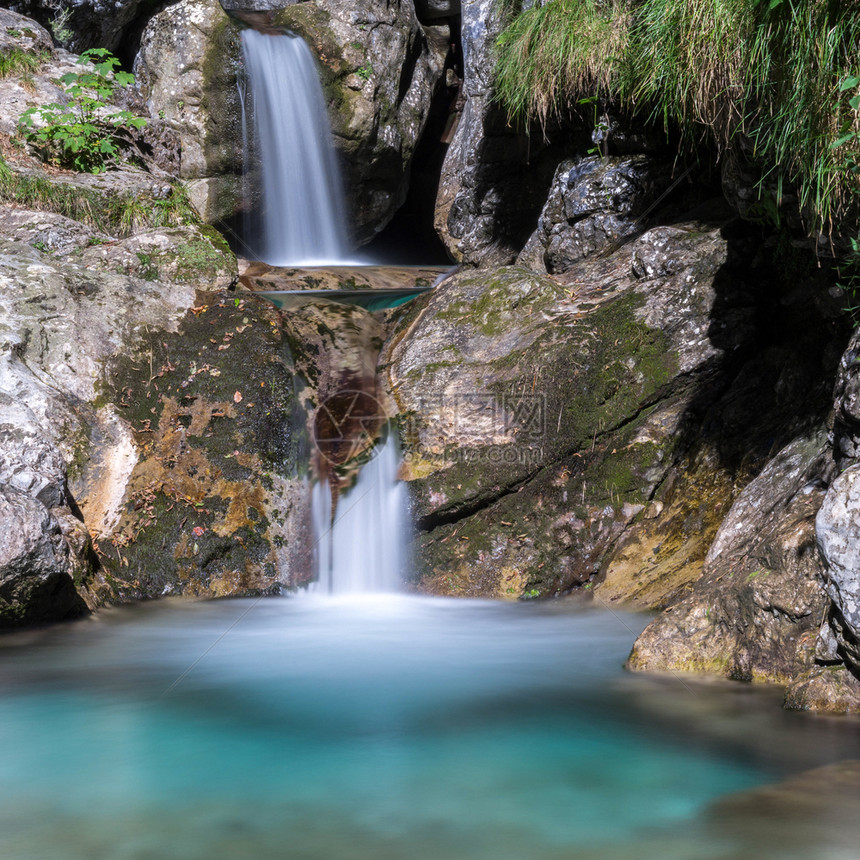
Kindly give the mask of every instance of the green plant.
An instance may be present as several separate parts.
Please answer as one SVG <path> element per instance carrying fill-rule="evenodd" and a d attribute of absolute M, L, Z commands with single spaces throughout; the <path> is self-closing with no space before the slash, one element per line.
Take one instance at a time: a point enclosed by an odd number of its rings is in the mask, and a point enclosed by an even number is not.
<path fill-rule="evenodd" d="M 360 67 L 356 71 L 356 73 L 361 80 L 366 81 L 370 78 L 373 72 L 372 66 L 369 63 Z"/>
<path fill-rule="evenodd" d="M 107 102 L 113 98 L 117 88 L 134 84 L 134 75 L 116 69 L 120 61 L 104 49 L 92 49 L 79 56 L 78 64 L 92 66 L 87 71 L 66 73 L 61 79 L 68 101 L 27 109 L 19 119 L 19 130 L 26 140 L 58 164 L 86 172 L 100 173 L 132 146 L 134 132 L 146 125 L 146 120 L 127 111 L 108 108 Z"/>
<path fill-rule="evenodd" d="M 109 235 L 128 235 L 133 229 L 174 225 L 200 224 L 199 216 L 191 205 L 185 188 L 180 184 L 173 185 L 167 196 L 156 199 L 148 194 L 104 192 L 64 182 L 59 184 L 37 174 L 15 172 L 0 156 L 0 202 L 9 202 L 31 209 L 54 212 L 92 226 Z"/>

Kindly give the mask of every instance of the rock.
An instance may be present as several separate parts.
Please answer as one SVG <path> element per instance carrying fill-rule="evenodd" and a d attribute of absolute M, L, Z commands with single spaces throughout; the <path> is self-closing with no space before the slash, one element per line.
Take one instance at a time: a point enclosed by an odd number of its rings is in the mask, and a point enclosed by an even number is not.
<path fill-rule="evenodd" d="M 241 115 L 242 109 L 236 81 L 240 66 L 239 30 L 237 24 L 225 14 L 217 0 L 183 0 L 156 14 L 146 25 L 134 65 L 137 87 L 152 117 L 159 116 L 179 137 L 181 144 L 179 175 L 188 182 L 192 202 L 205 220 L 211 223 L 230 218 L 240 205 L 243 164 Z"/>
<path fill-rule="evenodd" d="M 830 467 L 826 449 L 826 434 L 820 430 L 790 443 L 744 488 L 723 521 L 706 557 L 702 578 L 692 587 L 692 593 L 653 621 L 635 643 L 629 662 L 631 669 L 662 672 L 693 671 L 707 672 L 741 680 L 789 683 L 811 667 L 815 639 L 826 604 L 821 581 L 822 571 L 815 544 L 815 516 L 823 500 Z"/>
<path fill-rule="evenodd" d="M 503 27 L 504 7 L 502 0 L 475 0 L 462 7 L 463 83 L 458 106 L 458 124 L 444 161 L 436 203 L 435 226 L 449 253 L 457 261 L 501 266 L 513 261 L 533 230 L 556 165 L 561 159 L 553 148 L 532 147 L 528 137 L 511 128 L 503 110 L 494 100 L 495 92 L 493 84 L 494 44 Z"/>
<path fill-rule="evenodd" d="M 557 594 L 595 579 L 620 536 L 638 519 L 685 447 L 680 429 L 691 398 L 677 373 L 707 372 L 720 351 L 704 337 L 686 343 L 694 317 L 702 330 L 715 302 L 713 278 L 726 262 L 726 246 L 717 234 L 682 232 L 687 243 L 680 272 L 644 286 L 632 274 L 633 247 L 604 260 L 580 261 L 570 289 L 518 267 L 485 273 L 460 272 L 440 285 L 427 300 L 416 300 L 391 338 L 382 359 L 405 427 L 406 477 L 410 480 L 421 530 L 422 587 L 438 592 L 488 595 Z"/>
<path fill-rule="evenodd" d="M 117 51 L 133 29 L 139 25 L 140 16 L 146 13 L 151 7 L 149 0 L 77 0 L 71 3 L 60 4 L 53 0 L 15 0 L 8 5 L 16 11 L 37 20 L 52 32 L 54 39 L 66 48 L 80 53 L 87 49 L 103 47 L 113 52 Z"/>
<path fill-rule="evenodd" d="M 71 553 L 56 520 L 42 503 L 20 490 L 0 484 L 0 522 L 4 523 L 0 536 L 0 627 L 11 627 L 59 620 L 83 612 L 85 608 L 75 589 L 71 574 Z"/>
<path fill-rule="evenodd" d="M 15 49 L 37 54 L 43 52 L 49 54 L 53 52 L 54 46 L 50 33 L 33 19 L 10 9 L 0 9 L 0 50 L 7 51 Z"/>
<path fill-rule="evenodd" d="M 855 669 L 860 665 L 860 565 L 857 542 L 860 529 L 860 466 L 855 465 L 842 472 L 831 485 L 816 518 L 816 537 L 826 567 L 827 591 L 836 614 L 831 624 L 842 657 Z"/>
<path fill-rule="evenodd" d="M 844 666 L 823 666 L 819 665 L 811 668 L 808 673 L 803 674 L 787 688 L 785 700 L 785 707 L 792 710 L 808 710 L 844 714 L 853 714 L 860 713 L 860 681 Z"/>
<path fill-rule="evenodd" d="M 0 485 L 9 486 L 26 493 L 39 501 L 48 509 L 68 505 L 66 482 L 66 463 L 56 446 L 45 435 L 36 416 L 26 402 L 15 399 L 5 392 L 0 392 Z"/>
<path fill-rule="evenodd" d="M 102 563 L 112 581 L 115 599 L 130 600 L 173 594 L 214 597 L 269 593 L 307 578 L 312 570 L 306 547 L 296 537 L 304 526 L 300 507 L 305 500 L 296 460 L 300 434 L 295 433 L 292 362 L 278 312 L 266 300 L 199 292 L 196 305 L 174 332 L 162 332 L 148 345 L 146 354 L 126 354 L 113 364 L 105 386 L 121 420 L 131 429 L 136 458 L 127 474 L 116 526 L 100 542 Z"/>
<path fill-rule="evenodd" d="M 830 399 L 820 356 L 835 363 L 832 327 L 810 300 L 787 294 L 770 255 L 777 252 L 736 223 L 717 228 L 699 222 L 654 228 L 610 254 L 579 259 L 565 274 L 549 277 L 520 268 L 460 272 L 408 306 L 383 350 L 382 363 L 400 415 L 408 480 L 419 525 L 417 588 L 439 594 L 548 596 L 585 588 L 603 602 L 665 608 L 687 595 L 702 573 L 705 555 L 735 497 L 781 447 L 822 421 Z M 806 618 L 817 592 L 804 580 L 784 606 Z M 785 535 L 774 526 L 773 545 L 789 555 L 796 523 L 788 512 Z"/>
<path fill-rule="evenodd" d="M 62 257 L 69 256 L 75 251 L 85 248 L 92 243 L 109 241 L 109 237 L 79 222 L 56 213 L 29 210 L 6 205 L 0 207 L 0 235 L 15 242 L 25 243 L 39 250 Z"/>
<path fill-rule="evenodd" d="M 551 272 L 564 272 L 574 261 L 608 248 L 614 243 L 645 227 L 640 221 L 649 207 L 670 184 L 669 168 L 644 155 L 619 158 L 594 156 L 582 159 L 565 161 L 558 167 L 534 237 L 530 239 L 520 259 L 524 262 L 534 259 L 540 267 Z"/>
<path fill-rule="evenodd" d="M 143 231 L 121 240 L 109 243 L 93 243 L 80 256 L 80 262 L 88 269 L 120 272 L 146 280 L 190 285 L 199 290 L 225 290 L 234 285 L 238 278 L 237 260 L 222 237 L 212 227 L 188 226 Z"/>

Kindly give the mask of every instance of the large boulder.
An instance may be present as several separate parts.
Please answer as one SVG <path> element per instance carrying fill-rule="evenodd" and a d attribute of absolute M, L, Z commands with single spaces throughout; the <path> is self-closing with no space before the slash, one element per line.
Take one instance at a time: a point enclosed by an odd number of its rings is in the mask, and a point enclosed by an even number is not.
<path fill-rule="evenodd" d="M 774 457 L 754 480 L 745 487 L 723 521 L 705 560 L 703 575 L 690 594 L 650 624 L 636 642 L 629 663 L 632 669 L 663 672 L 702 671 L 742 680 L 788 683 L 812 667 L 814 647 L 826 600 L 822 584 L 822 569 L 815 543 L 815 519 L 833 469 L 826 447 L 826 432 L 818 431 L 796 440 Z"/>
<path fill-rule="evenodd" d="M 547 201 L 538 222 L 538 227 L 520 256 L 521 261 L 539 270 L 562 273 L 576 260 L 608 249 L 613 244 L 644 228 L 643 220 L 649 208 L 670 183 L 670 168 L 644 154 L 621 157 L 590 157 L 562 162 L 556 171 Z"/>
<path fill-rule="evenodd" d="M 718 229 L 700 222 L 653 229 L 608 255 L 578 259 L 563 275 L 551 277 L 520 268 L 460 272 L 409 307 L 384 349 L 382 362 L 400 414 L 406 465 L 419 527 L 417 587 L 436 593 L 514 596 L 554 595 L 582 587 L 604 601 L 658 607 L 680 600 L 701 575 L 707 550 L 737 493 L 771 459 L 773 446 L 787 443 L 824 415 L 830 397 L 822 380 L 821 357 L 833 329 L 799 294 L 789 297 L 773 264 L 776 246 L 765 245 L 737 222 Z M 796 361 L 800 342 L 807 360 Z"/>
<path fill-rule="evenodd" d="M 57 521 L 40 501 L 20 490 L 0 484 L 0 521 L 3 525 L 0 535 L 0 628 L 55 621 L 85 611 L 85 606 L 75 589 L 72 554 Z"/>
<path fill-rule="evenodd" d="M 37 20 L 52 33 L 54 39 L 65 48 L 78 52 L 91 48 L 103 47 L 116 53 L 128 36 L 139 24 L 141 17 L 151 13 L 156 4 L 149 0 L 76 0 L 70 3 L 59 3 L 55 0 L 13 0 L 8 3 L 9 8 Z"/>
<path fill-rule="evenodd" d="M 236 213 L 241 199 L 240 176 L 243 171 L 241 108 L 236 81 L 241 72 L 240 20 L 226 15 L 221 6 L 260 26 L 286 28 L 304 37 L 317 55 L 336 146 L 341 158 L 356 241 L 367 241 L 388 222 L 405 199 L 412 157 L 426 122 L 433 95 L 442 72 L 447 42 L 441 30 L 420 26 L 411 3 L 390 4 L 381 0 L 361 0 L 346 7 L 334 0 L 317 0 L 307 3 L 219 3 L 214 0 L 183 0 L 151 19 L 144 32 L 135 68 L 141 90 L 154 115 L 160 111 L 182 138 L 182 176 L 191 180 L 192 197 L 208 221 L 222 220 Z"/>

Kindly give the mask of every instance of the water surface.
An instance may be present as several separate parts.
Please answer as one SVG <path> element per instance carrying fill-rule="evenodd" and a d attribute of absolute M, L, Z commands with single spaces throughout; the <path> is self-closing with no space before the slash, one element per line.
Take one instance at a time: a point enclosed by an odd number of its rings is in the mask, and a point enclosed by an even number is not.
<path fill-rule="evenodd" d="M 737 844 L 738 837 L 709 830 L 702 813 L 714 799 L 775 780 L 802 769 L 857 754 L 856 735 L 850 727 L 782 713 L 773 694 L 736 685 L 704 685 L 681 678 L 654 679 L 626 674 L 621 668 L 633 640 L 648 619 L 577 604 L 510 604 L 394 596 L 345 599 L 316 597 L 163 604 L 107 613 L 96 620 L 1 642 L 0 657 L 0 854 L 5 858 L 177 858 L 282 857 L 333 860 L 360 858 L 458 858 L 504 860 L 585 857 L 716 857 L 767 856 L 760 846 Z"/>

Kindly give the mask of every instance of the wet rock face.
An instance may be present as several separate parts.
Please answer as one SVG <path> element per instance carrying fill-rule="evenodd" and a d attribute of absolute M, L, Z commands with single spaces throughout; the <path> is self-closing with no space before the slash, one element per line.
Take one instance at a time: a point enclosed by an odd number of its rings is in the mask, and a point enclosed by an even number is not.
<path fill-rule="evenodd" d="M 129 475 L 116 526 L 100 542 L 105 576 L 121 600 L 172 594 L 216 596 L 270 592 L 291 583 L 302 562 L 294 553 L 298 483 L 292 482 L 298 466 L 293 428 L 293 368 L 277 311 L 262 299 L 239 300 L 224 294 L 198 295 L 196 305 L 174 333 L 163 333 L 148 344 L 147 351 L 118 361 L 107 376 L 107 389 L 120 417 L 132 432 L 137 458 Z"/>
<path fill-rule="evenodd" d="M 556 171 L 547 202 L 541 214 L 536 232 L 530 239 L 523 256 L 523 262 L 535 262 L 538 268 L 552 273 L 565 271 L 577 260 L 608 248 L 613 243 L 634 232 L 639 225 L 638 220 L 670 184 L 669 168 L 643 154 L 620 158 L 596 156 L 562 162 Z"/>
<path fill-rule="evenodd" d="M 407 190 L 411 160 L 427 120 L 433 95 L 441 78 L 447 44 L 435 31 L 431 34 L 418 22 L 412 2 L 393 4 L 383 0 L 358 0 L 347 5 L 336 0 L 317 0 L 313 3 L 292 4 L 274 15 L 274 22 L 303 36 L 320 59 L 322 80 L 335 142 L 342 164 L 355 240 L 361 243 L 371 238 L 388 222 L 404 201 Z"/>
<path fill-rule="evenodd" d="M 80 613 L 86 608 L 76 590 L 72 575 L 74 568 L 71 552 L 57 521 L 41 501 L 18 489 L 0 484 L 0 521 L 3 525 L 0 535 L 0 629 L 55 620 Z"/>

